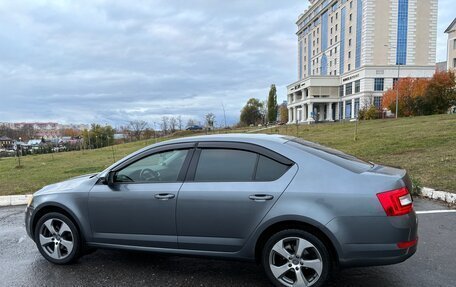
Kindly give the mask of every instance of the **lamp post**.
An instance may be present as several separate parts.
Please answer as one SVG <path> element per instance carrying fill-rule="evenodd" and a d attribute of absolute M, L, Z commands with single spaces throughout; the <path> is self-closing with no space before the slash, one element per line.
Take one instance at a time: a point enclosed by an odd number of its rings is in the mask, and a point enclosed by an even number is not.
<path fill-rule="evenodd" d="M 400 68 L 401 64 L 397 61 L 396 60 L 396 64 L 398 68 L 398 72 L 396 84 L 396 101 L 395 116 L 396 120 L 398 117 L 398 104 L 399 92 L 399 88 L 398 84 L 400 79 Z M 397 47 L 393 46 L 390 48 L 396 48 L 397 50 Z M 383 46 L 388 47 L 390 46 L 385 44 L 385 45 Z"/>

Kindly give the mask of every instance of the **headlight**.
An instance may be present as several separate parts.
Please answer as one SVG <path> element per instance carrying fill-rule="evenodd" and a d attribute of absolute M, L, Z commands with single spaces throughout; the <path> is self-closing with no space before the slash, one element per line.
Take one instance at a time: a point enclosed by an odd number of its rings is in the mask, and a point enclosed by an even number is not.
<path fill-rule="evenodd" d="M 27 203 L 27 207 L 29 207 L 31 204 L 33 200 L 33 195 L 31 195 L 28 199 Z"/>

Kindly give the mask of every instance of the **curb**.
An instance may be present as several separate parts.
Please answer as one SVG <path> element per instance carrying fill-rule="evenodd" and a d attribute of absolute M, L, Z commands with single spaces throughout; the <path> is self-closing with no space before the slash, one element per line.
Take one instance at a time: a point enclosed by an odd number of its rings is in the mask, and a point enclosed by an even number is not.
<path fill-rule="evenodd" d="M 442 201 L 446 203 L 452 204 L 456 204 L 456 194 L 443 191 L 435 191 L 437 190 L 430 188 L 424 187 L 422 188 L 421 189 L 421 196 L 434 200 Z"/>
<path fill-rule="evenodd" d="M 25 205 L 29 202 L 27 201 L 33 196 L 30 194 L 26 195 L 14 195 L 4 196 L 0 196 L 0 207 L 7 206 Z"/>

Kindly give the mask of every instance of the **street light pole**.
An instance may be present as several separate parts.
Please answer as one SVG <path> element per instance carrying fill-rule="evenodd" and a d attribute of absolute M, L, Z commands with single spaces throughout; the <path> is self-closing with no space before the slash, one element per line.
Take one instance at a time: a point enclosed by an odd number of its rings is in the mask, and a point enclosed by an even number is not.
<path fill-rule="evenodd" d="M 399 91 L 399 87 L 398 83 L 399 85 L 400 73 L 400 64 L 398 61 L 398 76 L 396 84 L 396 109 L 395 116 L 397 120 L 398 116 L 398 105 Z"/>

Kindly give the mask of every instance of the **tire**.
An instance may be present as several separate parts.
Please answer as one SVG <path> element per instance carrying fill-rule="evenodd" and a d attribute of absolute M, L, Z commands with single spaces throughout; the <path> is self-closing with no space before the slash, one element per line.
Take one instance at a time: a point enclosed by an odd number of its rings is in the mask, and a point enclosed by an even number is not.
<path fill-rule="evenodd" d="M 262 265 L 267 276 L 274 286 L 282 287 L 285 286 L 306 286 L 319 287 L 324 285 L 330 273 L 332 264 L 328 250 L 324 244 L 319 238 L 312 234 L 303 230 L 295 229 L 287 229 L 279 232 L 273 235 L 265 244 L 262 251 Z"/>
<path fill-rule="evenodd" d="M 40 219 L 39 219 L 35 228 L 34 236 L 36 245 L 37 245 L 38 249 L 44 258 L 50 262 L 60 265 L 70 264 L 76 261 L 80 256 L 82 243 L 78 229 L 72 221 L 66 216 L 60 213 L 54 212 L 43 215 Z"/>

